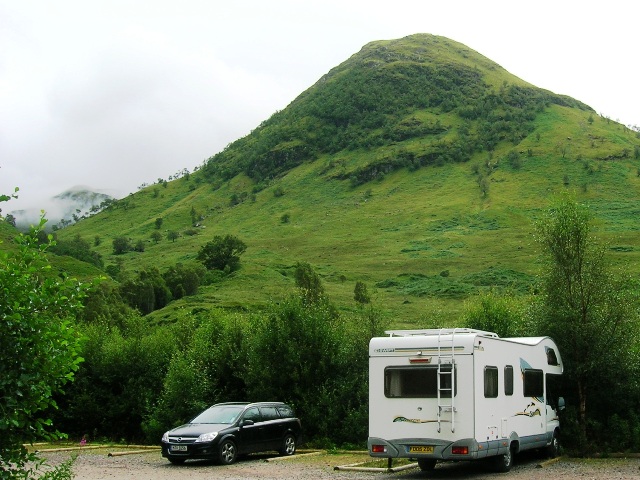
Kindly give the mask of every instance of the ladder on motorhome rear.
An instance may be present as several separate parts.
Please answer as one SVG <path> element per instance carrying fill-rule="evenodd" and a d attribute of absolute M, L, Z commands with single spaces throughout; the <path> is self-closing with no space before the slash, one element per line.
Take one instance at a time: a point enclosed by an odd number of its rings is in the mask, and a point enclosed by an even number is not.
<path fill-rule="evenodd" d="M 444 413 L 450 413 L 451 432 L 455 432 L 455 418 L 456 410 L 455 403 L 456 371 L 456 347 L 455 342 L 456 334 L 473 334 L 493 338 L 499 338 L 497 334 L 490 332 L 468 328 L 443 328 L 439 329 L 405 330 L 389 330 L 384 332 L 391 337 L 398 336 L 437 336 L 437 352 L 438 356 L 436 393 L 437 399 L 437 428 L 439 434 L 442 428 L 442 424 L 447 420 L 442 418 Z M 460 350 L 464 348 L 459 345 Z"/>
<path fill-rule="evenodd" d="M 438 425 L 437 430 L 439 434 L 441 432 L 444 413 L 450 413 L 451 432 L 455 432 L 455 415 L 456 411 L 455 404 L 455 334 L 457 329 L 441 329 L 438 333 L 437 395 L 437 421 Z"/>

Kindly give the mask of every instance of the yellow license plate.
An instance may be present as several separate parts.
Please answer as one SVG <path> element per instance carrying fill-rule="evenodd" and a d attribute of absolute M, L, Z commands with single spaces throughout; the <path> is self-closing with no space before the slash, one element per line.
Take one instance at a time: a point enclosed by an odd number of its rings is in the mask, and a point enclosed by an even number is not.
<path fill-rule="evenodd" d="M 410 446 L 409 449 L 409 453 L 433 453 L 434 451 L 434 447 L 432 446 Z"/>

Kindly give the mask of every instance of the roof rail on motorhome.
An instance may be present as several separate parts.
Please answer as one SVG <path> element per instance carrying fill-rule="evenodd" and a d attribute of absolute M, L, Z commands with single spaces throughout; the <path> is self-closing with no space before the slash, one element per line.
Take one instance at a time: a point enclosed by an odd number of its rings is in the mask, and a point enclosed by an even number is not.
<path fill-rule="evenodd" d="M 400 336 L 404 337 L 411 336 L 423 336 L 434 335 L 438 336 L 447 335 L 472 334 L 495 338 L 500 338 L 496 333 L 468 328 L 443 328 L 441 329 L 430 329 L 408 330 L 389 330 L 384 332 L 391 337 L 396 336 Z"/>

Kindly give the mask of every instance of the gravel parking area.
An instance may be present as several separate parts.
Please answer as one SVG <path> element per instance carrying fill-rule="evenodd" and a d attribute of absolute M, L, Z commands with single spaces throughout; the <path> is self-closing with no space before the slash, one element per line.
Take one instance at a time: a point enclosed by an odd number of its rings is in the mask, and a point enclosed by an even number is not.
<path fill-rule="evenodd" d="M 479 480 L 500 478 L 518 480 L 596 479 L 601 480 L 619 480 L 640 479 L 640 459 L 562 459 L 550 462 L 530 454 L 518 456 L 514 468 L 507 474 L 496 474 L 483 462 L 468 462 L 439 464 L 434 471 L 427 473 L 415 468 L 394 472 L 345 471 L 334 469 L 338 466 L 370 461 L 367 454 L 333 454 L 297 455 L 293 457 L 281 458 L 270 455 L 252 455 L 230 466 L 223 466 L 205 461 L 189 461 L 180 466 L 172 465 L 156 451 L 111 457 L 103 450 L 85 450 L 78 455 L 73 469 L 77 479 L 105 480 L 144 479 L 164 480 L 173 479 L 207 479 L 216 478 L 230 480 L 278 480 L 285 479 L 316 480 L 360 480 L 421 479 L 426 478 Z M 44 455 L 53 465 L 69 458 L 70 452 L 55 452 Z"/>

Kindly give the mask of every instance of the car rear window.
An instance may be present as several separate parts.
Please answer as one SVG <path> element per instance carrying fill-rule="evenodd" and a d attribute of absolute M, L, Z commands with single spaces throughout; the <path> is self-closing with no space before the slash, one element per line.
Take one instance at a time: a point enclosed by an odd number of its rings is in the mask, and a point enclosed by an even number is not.
<path fill-rule="evenodd" d="M 279 419 L 280 417 L 277 410 L 275 406 L 261 406 L 260 409 L 264 420 L 266 421 L 270 420 Z"/>
<path fill-rule="evenodd" d="M 282 418 L 290 418 L 294 417 L 294 414 L 292 408 L 287 405 L 281 405 L 277 407 L 277 408 Z"/>

